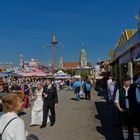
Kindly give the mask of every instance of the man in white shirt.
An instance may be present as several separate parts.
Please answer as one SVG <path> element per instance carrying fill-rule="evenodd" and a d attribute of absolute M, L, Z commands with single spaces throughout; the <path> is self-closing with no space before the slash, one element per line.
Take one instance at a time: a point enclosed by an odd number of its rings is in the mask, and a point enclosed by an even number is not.
<path fill-rule="evenodd" d="M 127 76 L 124 76 L 123 81 L 122 79 L 123 84 L 121 88 L 117 90 L 115 98 L 115 101 L 114 101 L 116 105 L 116 106 L 120 112 L 121 119 L 122 125 L 123 136 L 125 140 L 129 139 L 128 138 L 128 127 L 130 122 L 129 121 L 129 115 L 128 117 L 129 113 L 128 111 L 129 109 L 129 102 L 128 98 L 129 88 L 131 84 L 131 79 L 129 75 L 125 75 Z"/>

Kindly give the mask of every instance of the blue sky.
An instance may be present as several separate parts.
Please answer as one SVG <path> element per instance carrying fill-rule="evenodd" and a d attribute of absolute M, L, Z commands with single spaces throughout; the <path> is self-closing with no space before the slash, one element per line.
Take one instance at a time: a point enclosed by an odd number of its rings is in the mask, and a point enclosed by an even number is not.
<path fill-rule="evenodd" d="M 53 33 L 55 33 L 58 41 L 57 52 L 57 62 L 60 54 L 60 50 L 62 50 L 62 54 L 64 58 L 64 61 L 79 61 L 79 57 L 80 51 L 82 47 L 82 43 L 84 42 L 84 46 L 87 52 L 88 61 L 94 65 L 98 58 L 101 60 L 108 59 L 109 55 L 108 54 L 109 50 L 114 49 L 122 33 L 126 29 L 133 29 L 137 28 L 137 23 L 134 16 L 138 14 L 138 11 L 140 7 L 140 0 L 74 0 L 0 0 L 0 62 L 8 62 L 19 63 L 19 56 L 21 53 L 24 55 L 24 59 L 27 60 L 31 59 L 32 57 L 42 62 L 52 61 L 52 51 L 50 43 Z"/>

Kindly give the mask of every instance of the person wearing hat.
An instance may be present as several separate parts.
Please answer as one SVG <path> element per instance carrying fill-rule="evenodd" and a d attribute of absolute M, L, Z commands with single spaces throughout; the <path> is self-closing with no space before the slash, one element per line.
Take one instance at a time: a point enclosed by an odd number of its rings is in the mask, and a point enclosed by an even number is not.
<path fill-rule="evenodd" d="M 136 77 L 138 78 L 134 79 L 134 83 L 132 84 L 131 85 L 129 90 L 130 92 L 128 95 L 129 103 L 130 111 L 130 115 L 132 127 L 133 130 L 134 140 L 140 140 L 140 77 Z"/>
<path fill-rule="evenodd" d="M 129 135 L 128 134 L 128 128 L 130 124 L 129 115 L 129 104 L 128 95 L 130 91 L 129 90 L 131 83 L 131 79 L 129 75 L 125 75 L 122 80 L 122 86 L 117 90 L 115 98 L 115 102 L 114 100 L 116 106 L 120 113 L 121 121 L 123 136 L 125 140 L 127 140 Z"/>

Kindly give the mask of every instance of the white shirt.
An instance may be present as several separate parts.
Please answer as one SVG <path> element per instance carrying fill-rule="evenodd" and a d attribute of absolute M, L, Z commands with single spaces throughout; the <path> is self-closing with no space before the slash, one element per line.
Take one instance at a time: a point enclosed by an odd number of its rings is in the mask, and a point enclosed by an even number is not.
<path fill-rule="evenodd" d="M 116 92 L 115 101 L 113 102 L 118 103 L 119 101 L 119 88 Z M 127 87 L 123 87 L 125 90 L 125 97 L 129 96 L 128 95 L 128 91 L 129 87 L 125 88 Z M 129 109 L 129 102 L 127 98 L 125 99 L 126 103 L 126 108 Z"/>
<path fill-rule="evenodd" d="M 111 83 L 112 83 L 112 79 L 108 79 L 110 80 L 107 80 L 107 84 L 108 88 L 108 90 Z"/>
<path fill-rule="evenodd" d="M 3 130 L 7 123 L 13 118 L 17 117 L 16 119 L 12 120 L 8 126 L 6 128 L 2 136 L 2 140 L 26 140 L 25 132 L 25 128 L 23 120 L 20 118 L 19 118 L 17 114 L 13 112 L 9 112 L 1 116 L 0 121 L 0 132 L 1 134 Z"/>
<path fill-rule="evenodd" d="M 140 89 L 138 88 L 136 88 L 136 100 L 140 105 Z"/>
<path fill-rule="evenodd" d="M 49 90 L 52 86 L 52 84 L 49 84 L 48 87 Z"/>

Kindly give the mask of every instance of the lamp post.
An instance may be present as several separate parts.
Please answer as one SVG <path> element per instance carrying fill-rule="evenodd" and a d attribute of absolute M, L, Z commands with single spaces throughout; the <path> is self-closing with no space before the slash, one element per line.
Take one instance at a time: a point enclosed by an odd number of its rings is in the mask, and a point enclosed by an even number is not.
<path fill-rule="evenodd" d="M 53 37 L 51 43 L 53 46 L 53 70 L 55 70 L 56 66 L 56 46 L 58 42 L 56 40 L 56 34 L 53 34 Z"/>

